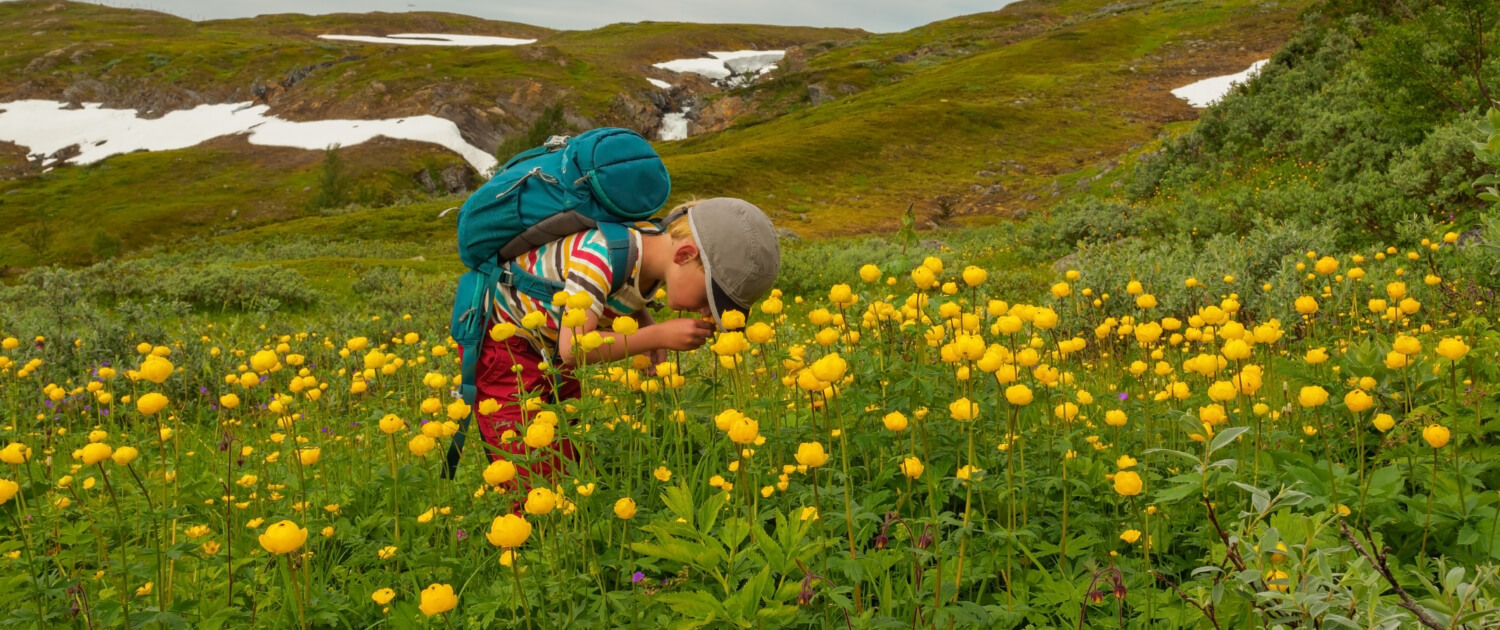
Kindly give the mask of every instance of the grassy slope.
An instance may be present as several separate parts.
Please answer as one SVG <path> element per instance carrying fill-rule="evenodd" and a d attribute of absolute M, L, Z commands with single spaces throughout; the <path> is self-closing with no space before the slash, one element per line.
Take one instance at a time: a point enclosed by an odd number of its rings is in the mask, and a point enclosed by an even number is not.
<path fill-rule="evenodd" d="M 667 146 L 664 152 L 682 194 L 740 194 L 784 215 L 807 213 L 809 223 L 801 230 L 821 235 L 855 232 L 891 224 L 909 202 L 929 207 L 934 196 L 964 190 L 979 170 L 992 170 L 995 162 L 1014 159 L 1026 165 L 1030 174 L 1001 180 L 1013 192 L 1038 190 L 1056 174 L 1078 169 L 1079 161 L 1114 156 L 1153 137 L 1161 129 L 1150 111 L 1162 99 L 1139 97 L 1142 80 L 1129 70 L 1185 40 L 1249 41 L 1250 51 L 1235 51 L 1241 59 L 1266 55 L 1292 29 L 1299 6 L 1290 4 L 1267 11 L 1254 2 L 1177 2 L 1078 19 L 1107 4 L 1102 0 L 1075 0 L 1057 4 L 1027 3 L 993 14 L 944 21 L 910 33 L 874 37 L 808 60 L 806 75 L 868 87 L 864 91 L 818 107 L 792 105 L 785 115 Z M 921 45 L 948 51 L 949 59 L 896 64 L 891 58 Z M 994 215 L 1028 205 L 1014 194 L 987 199 L 976 211 Z M 1020 27 L 1027 21 L 1047 23 L 1029 36 Z M 1175 77 L 1172 63 L 1157 63 L 1161 77 Z M 781 80 L 796 85 L 795 75 Z"/>
<path fill-rule="evenodd" d="M 118 86 L 120 90 L 189 88 L 212 100 L 250 100 L 254 83 L 274 83 L 293 70 L 354 55 L 361 59 L 314 72 L 274 102 L 272 112 L 299 118 L 338 115 L 354 117 L 428 114 L 432 92 L 458 94 L 479 108 L 534 82 L 584 116 L 599 116 L 618 94 L 650 90 L 640 73 L 651 63 L 719 48 L 782 47 L 804 41 L 855 36 L 860 31 L 793 27 L 657 23 L 623 24 L 585 32 L 566 32 L 450 14 L 424 13 L 392 14 L 279 15 L 196 23 L 165 14 L 70 2 L 26 1 L 0 3 L 0 78 L 0 100 L 24 97 L 59 98 L 65 88 L 87 78 Z M 305 217 L 301 207 L 317 177 L 318 153 L 287 149 L 226 150 L 223 146 L 248 146 L 241 142 L 225 140 L 180 151 L 118 156 L 92 167 L 63 167 L 51 173 L 0 183 L 0 234 L 8 245 L 0 247 L 0 268 L 34 264 L 34 255 L 17 244 L 17 236 L 42 211 L 52 211 L 59 231 L 50 260 L 77 265 L 89 261 L 95 232 L 108 231 L 122 240 L 127 251 L 236 228 Z M 363 184 L 408 193 L 415 187 L 404 179 L 420 168 L 461 162 L 439 149 L 418 143 L 389 142 L 345 150 Z M 321 33 L 361 34 L 412 32 L 478 33 L 543 39 L 537 46 L 476 48 L 371 45 L 315 39 Z M 378 79 L 398 101 L 382 105 L 366 94 L 367 86 Z M 410 233 L 392 229 L 373 236 L 400 239 Z M 230 210 L 241 211 L 233 223 L 226 220 Z"/>

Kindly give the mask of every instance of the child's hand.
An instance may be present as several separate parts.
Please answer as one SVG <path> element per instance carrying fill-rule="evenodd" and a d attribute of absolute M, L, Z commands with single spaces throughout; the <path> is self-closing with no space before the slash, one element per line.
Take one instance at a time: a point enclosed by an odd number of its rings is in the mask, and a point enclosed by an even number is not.
<path fill-rule="evenodd" d="M 715 333 L 715 325 L 711 322 L 690 318 L 680 318 L 660 323 L 653 326 L 657 331 L 659 347 L 667 350 L 682 351 L 689 351 L 694 350 L 703 345 Z"/>

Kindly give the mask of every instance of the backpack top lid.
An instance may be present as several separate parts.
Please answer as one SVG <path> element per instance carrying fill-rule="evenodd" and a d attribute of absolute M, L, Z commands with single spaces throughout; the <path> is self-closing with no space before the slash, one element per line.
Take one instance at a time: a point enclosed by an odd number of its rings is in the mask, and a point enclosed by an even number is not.
<path fill-rule="evenodd" d="M 587 178 L 593 199 L 614 215 L 626 220 L 639 220 L 648 218 L 664 205 L 670 193 L 670 178 L 664 164 L 649 142 L 633 131 L 617 128 L 601 128 L 586 133 L 568 142 L 568 150 L 574 153 L 577 166 Z"/>

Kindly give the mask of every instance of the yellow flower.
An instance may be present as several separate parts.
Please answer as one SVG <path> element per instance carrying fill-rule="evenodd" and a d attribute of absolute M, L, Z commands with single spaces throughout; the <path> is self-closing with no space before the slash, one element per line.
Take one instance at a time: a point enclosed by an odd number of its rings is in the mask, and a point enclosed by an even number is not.
<path fill-rule="evenodd" d="M 496 460 L 489 465 L 483 472 L 484 481 L 492 486 L 499 486 L 510 481 L 516 476 L 517 470 L 513 464 L 506 460 Z"/>
<path fill-rule="evenodd" d="M 1370 409 L 1374 404 L 1374 400 L 1370 395 L 1359 389 L 1355 389 L 1347 393 L 1344 398 L 1345 405 L 1351 412 L 1358 413 Z"/>
<path fill-rule="evenodd" d="M 654 470 L 653 475 L 658 481 L 665 482 L 670 481 L 673 472 L 664 465 Z"/>
<path fill-rule="evenodd" d="M 1143 488 L 1143 482 L 1140 476 L 1133 471 L 1128 471 L 1115 472 L 1114 481 L 1114 488 L 1117 493 L 1123 496 L 1132 497 L 1140 494 Z"/>
<path fill-rule="evenodd" d="M 737 444 L 750 444 L 756 441 L 759 436 L 758 427 L 758 423 L 750 418 L 740 417 L 733 422 L 728 432 L 730 439 Z"/>
<path fill-rule="evenodd" d="M 139 412 L 146 415 L 153 415 L 165 408 L 168 403 L 168 399 L 163 395 L 155 392 L 151 392 L 141 396 L 135 403 Z"/>
<path fill-rule="evenodd" d="M 1310 408 L 1320 406 L 1326 403 L 1329 396 L 1328 392 L 1319 386 L 1305 386 L 1301 388 L 1298 397 L 1298 401 L 1301 406 L 1305 408 Z"/>
<path fill-rule="evenodd" d="M 623 520 L 628 520 L 634 517 L 637 512 L 637 506 L 634 500 L 628 497 L 622 497 L 615 502 L 613 510 L 616 516 Z"/>
<path fill-rule="evenodd" d="M 302 466 L 309 466 L 314 465 L 319 461 L 321 454 L 321 449 L 318 447 L 307 447 L 298 450 L 299 461 Z"/>
<path fill-rule="evenodd" d="M 1140 530 L 1131 529 L 1123 531 L 1119 538 L 1128 544 L 1134 544 L 1140 538 L 1141 534 Z"/>
<path fill-rule="evenodd" d="M 1137 460 L 1127 455 L 1121 455 L 1116 462 L 1118 468 L 1122 470 L 1131 468 L 1137 465 Z"/>
<path fill-rule="evenodd" d="M 434 439 L 425 435 L 419 434 L 411 439 L 408 443 L 408 448 L 411 453 L 418 457 L 422 457 L 436 447 L 436 443 Z"/>
<path fill-rule="evenodd" d="M 509 549 L 521 546 L 529 537 L 532 531 L 532 525 L 522 517 L 514 514 L 507 514 L 495 518 L 492 522 L 490 529 L 486 536 L 487 540 L 494 546 Z"/>
<path fill-rule="evenodd" d="M 419 608 L 423 614 L 430 617 L 447 612 L 455 608 L 458 601 L 458 597 L 450 585 L 434 583 L 422 591 Z"/>
<path fill-rule="evenodd" d="M 19 484 L 8 479 L 0 478 L 0 505 L 5 504 L 19 492 Z"/>
<path fill-rule="evenodd" d="M 31 451 L 25 444 L 18 442 L 14 442 L 7 445 L 4 449 L 0 449 L 0 462 L 13 465 L 23 464 L 30 459 Z"/>
<path fill-rule="evenodd" d="M 814 362 L 810 368 L 812 374 L 821 381 L 828 383 L 835 383 L 842 379 L 847 369 L 847 363 L 836 353 L 832 353 Z"/>
<path fill-rule="evenodd" d="M 383 606 L 390 603 L 395 597 L 395 591 L 390 588 L 382 588 L 372 593 L 371 598 L 378 605 Z"/>
<path fill-rule="evenodd" d="M 1379 413 L 1372 421 L 1373 426 L 1383 433 L 1388 431 L 1394 427 L 1394 419 L 1389 414 Z"/>
<path fill-rule="evenodd" d="M 1113 409 L 1105 412 L 1105 422 L 1108 426 L 1119 427 L 1125 426 L 1129 420 L 1123 410 Z"/>
<path fill-rule="evenodd" d="M 433 507 L 418 516 L 417 521 L 423 524 L 430 523 L 438 511 L 438 507 Z"/>
<path fill-rule="evenodd" d="M 396 546 L 385 546 L 378 551 L 377 555 L 380 559 L 384 560 L 393 558 L 396 554 L 398 550 Z"/>
<path fill-rule="evenodd" d="M 529 448 L 538 449 L 551 445 L 555 437 L 555 429 L 553 425 L 544 422 L 536 421 L 528 425 L 523 441 Z"/>
<path fill-rule="evenodd" d="M 94 465 L 112 457 L 113 450 L 109 445 L 102 443 L 91 443 L 81 448 L 81 459 L 85 465 Z"/>
<path fill-rule="evenodd" d="M 291 552 L 303 546 L 308 535 L 308 531 L 289 520 L 284 520 L 270 526 L 265 532 L 259 536 L 259 542 L 264 549 L 273 554 L 283 554 Z"/>
<path fill-rule="evenodd" d="M 510 338 L 516 334 L 517 329 L 514 324 L 507 322 L 499 322 L 494 325 L 489 332 L 490 338 L 497 342 L 502 342 Z"/>
<path fill-rule="evenodd" d="M 548 514 L 554 510 L 556 505 L 556 496 L 552 491 L 546 488 L 534 488 L 529 492 L 523 507 L 527 513 L 534 515 L 544 515 Z"/>
<path fill-rule="evenodd" d="M 920 477 L 925 469 L 920 459 L 916 457 L 908 457 L 903 459 L 900 465 L 901 472 L 908 477 L 915 479 Z"/>
<path fill-rule="evenodd" d="M 1310 350 L 1305 354 L 1304 359 L 1308 364 L 1316 365 L 1327 361 L 1329 357 L 1325 348 L 1316 348 L 1311 350 Z"/>
<path fill-rule="evenodd" d="M 1276 569 L 1266 574 L 1268 588 L 1272 590 L 1283 592 L 1287 592 L 1291 584 L 1285 583 L 1288 579 L 1288 574 L 1282 570 Z"/>
<path fill-rule="evenodd" d="M 820 442 L 808 442 L 800 444 L 794 458 L 802 465 L 814 468 L 823 466 L 828 461 L 828 455 Z"/>
<path fill-rule="evenodd" d="M 1033 399 L 1032 391 L 1025 385 L 1019 384 L 1006 387 L 1005 396 L 1008 402 L 1013 405 L 1022 406 L 1030 404 Z"/>
<path fill-rule="evenodd" d="M 979 408 L 978 404 L 971 401 L 967 398 L 962 398 L 950 404 L 950 414 L 953 419 L 959 421 L 972 421 L 979 415 Z"/>
<path fill-rule="evenodd" d="M 1458 338 L 1445 338 L 1439 341 L 1436 350 L 1437 354 L 1451 361 L 1457 361 L 1462 358 L 1469 352 L 1470 348 L 1465 342 Z"/>
<path fill-rule="evenodd" d="M 976 287 L 985 282 L 987 278 L 987 271 L 982 268 L 971 265 L 962 270 L 961 276 L 965 283 L 970 287 Z"/>
<path fill-rule="evenodd" d="M 1407 356 L 1414 355 L 1420 353 L 1422 346 L 1419 340 L 1414 337 L 1406 335 L 1398 335 L 1393 343 L 1393 350 Z"/>
<path fill-rule="evenodd" d="M 881 278 L 882 274 L 881 270 L 876 265 L 870 264 L 864 264 L 859 270 L 859 275 L 862 281 L 868 283 L 872 283 L 877 281 Z"/>
<path fill-rule="evenodd" d="M 908 426 L 908 420 L 906 416 L 899 412 L 892 412 L 885 415 L 882 420 L 885 427 L 889 430 L 897 432 L 905 430 Z"/>
<path fill-rule="evenodd" d="M 139 451 L 135 447 L 125 446 L 114 451 L 111 457 L 115 464 L 122 466 L 127 466 L 139 456 Z"/>
<path fill-rule="evenodd" d="M 1432 424 L 1423 429 L 1422 437 L 1432 448 L 1437 449 L 1441 448 L 1449 442 L 1450 436 L 1450 432 L 1447 428 L 1437 424 Z"/>

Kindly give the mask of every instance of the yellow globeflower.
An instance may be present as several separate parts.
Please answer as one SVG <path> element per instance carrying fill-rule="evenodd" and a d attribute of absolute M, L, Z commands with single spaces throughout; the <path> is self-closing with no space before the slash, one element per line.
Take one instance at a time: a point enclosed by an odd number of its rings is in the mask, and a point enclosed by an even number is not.
<path fill-rule="evenodd" d="M 163 395 L 155 392 L 151 392 L 141 396 L 136 402 L 137 408 L 142 414 L 149 415 L 153 415 L 159 412 L 167 406 L 169 400 Z"/>
<path fill-rule="evenodd" d="M 892 412 L 885 415 L 882 420 L 885 427 L 889 430 L 897 432 L 905 430 L 908 426 L 908 420 L 906 416 L 900 412 Z"/>
<path fill-rule="evenodd" d="M 494 546 L 509 549 L 519 547 L 527 541 L 532 531 L 532 525 L 522 517 L 514 514 L 507 514 L 495 518 L 492 522 L 490 529 L 486 536 L 487 540 Z"/>
<path fill-rule="evenodd" d="M 1142 534 L 1139 530 L 1129 529 L 1121 533 L 1120 539 L 1128 544 L 1134 544 L 1139 539 Z"/>
<path fill-rule="evenodd" d="M 517 330 L 516 326 L 509 322 L 499 322 L 494 325 L 489 332 L 491 339 L 497 342 L 502 342 L 512 337 L 516 334 Z"/>
<path fill-rule="evenodd" d="M 951 417 L 955 420 L 960 421 L 973 421 L 979 414 L 979 407 L 977 403 L 971 401 L 967 398 L 961 398 L 949 405 Z"/>
<path fill-rule="evenodd" d="M 900 465 L 901 472 L 908 477 L 915 479 L 920 477 L 925 469 L 920 459 L 916 457 L 906 457 Z"/>
<path fill-rule="evenodd" d="M 733 422 L 727 434 L 734 443 L 743 445 L 755 442 L 759 436 L 758 427 L 758 423 L 754 420 L 745 417 L 741 417 Z"/>
<path fill-rule="evenodd" d="M 447 612 L 456 607 L 458 599 L 451 585 L 434 583 L 422 591 L 419 608 L 423 614 L 430 617 Z"/>
<path fill-rule="evenodd" d="M 420 434 L 415 436 L 409 441 L 408 446 L 409 451 L 415 456 L 422 457 L 436 447 L 436 443 L 434 439 L 425 435 Z"/>
<path fill-rule="evenodd" d="M 1114 480 L 1114 488 L 1117 493 L 1123 496 L 1130 497 L 1139 495 L 1143 489 L 1143 482 L 1140 476 L 1136 472 L 1127 470 L 1115 473 Z"/>
<path fill-rule="evenodd" d="M 1019 384 L 1006 387 L 1005 396 L 1008 402 L 1013 405 L 1022 406 L 1030 404 L 1033 399 L 1032 391 L 1025 385 Z"/>
<path fill-rule="evenodd" d="M 14 497 L 19 491 L 19 484 L 11 480 L 0 478 L 0 505 L 4 504 Z"/>
<path fill-rule="evenodd" d="M 1300 389 L 1298 397 L 1298 401 L 1301 406 L 1305 408 L 1310 408 L 1320 406 L 1326 403 L 1329 396 L 1328 392 L 1319 386 L 1306 386 Z"/>
<path fill-rule="evenodd" d="M 805 466 L 816 468 L 824 465 L 828 459 L 828 455 L 820 442 L 809 442 L 800 444 L 796 453 L 795 458 L 798 463 Z"/>
<path fill-rule="evenodd" d="M 1383 433 L 1388 431 L 1395 426 L 1394 419 L 1389 414 L 1379 413 L 1372 421 L 1373 426 Z"/>
<path fill-rule="evenodd" d="M 111 457 L 115 464 L 121 466 L 127 466 L 139 456 L 139 451 L 135 447 L 125 446 L 114 451 Z"/>
<path fill-rule="evenodd" d="M 555 428 L 550 424 L 543 422 L 532 422 L 527 428 L 523 440 L 528 447 L 535 449 L 539 449 L 547 446 L 551 444 L 555 437 Z"/>
<path fill-rule="evenodd" d="M 382 432 L 388 434 L 393 434 L 405 428 L 405 422 L 399 417 L 393 414 L 388 414 L 379 421 L 379 427 Z"/>
<path fill-rule="evenodd" d="M 1422 346 L 1419 340 L 1414 337 L 1405 335 L 1398 335 L 1393 343 L 1393 350 L 1407 356 L 1414 355 L 1420 353 Z"/>
<path fill-rule="evenodd" d="M 81 448 L 81 459 L 85 465 L 92 465 L 97 464 L 111 457 L 113 453 L 113 449 L 109 445 L 102 443 L 91 443 Z"/>
<path fill-rule="evenodd" d="M 259 535 L 259 542 L 265 550 L 273 554 L 283 554 L 291 552 L 301 547 L 305 543 L 308 533 L 306 529 L 300 527 L 292 521 L 284 520 L 269 526 L 265 533 Z"/>
<path fill-rule="evenodd" d="M 1439 341 L 1436 350 L 1437 354 L 1451 361 L 1457 361 L 1462 358 L 1469 352 L 1470 348 L 1462 339 L 1454 337 L 1455 338 L 1445 338 Z"/>
<path fill-rule="evenodd" d="M 1359 389 L 1355 389 L 1347 393 L 1344 398 L 1345 405 L 1351 412 L 1358 413 L 1370 409 L 1374 404 L 1374 399 L 1364 391 Z"/>
<path fill-rule="evenodd" d="M 138 371 L 140 376 L 156 384 L 161 384 L 171 375 L 174 370 L 174 366 L 171 361 L 163 357 L 152 355 L 148 355 Z"/>
<path fill-rule="evenodd" d="M 1448 444 L 1450 437 L 1450 432 L 1447 428 L 1437 424 L 1432 424 L 1423 429 L 1422 435 L 1423 439 L 1434 449 L 1438 449 Z"/>
<path fill-rule="evenodd" d="M 496 460 L 489 465 L 483 472 L 483 477 L 485 482 L 493 486 L 499 486 L 512 480 L 516 476 L 517 470 L 515 466 L 511 462 L 504 460 Z"/>
<path fill-rule="evenodd" d="M 383 606 L 390 603 L 395 597 L 395 591 L 390 588 L 381 588 L 372 593 L 371 597 L 373 601 L 379 605 Z"/>
<path fill-rule="evenodd" d="M 635 501 L 628 497 L 622 497 L 615 502 L 613 510 L 616 516 L 623 520 L 628 520 L 634 517 L 637 512 L 637 506 Z"/>
<path fill-rule="evenodd" d="M 307 447 L 298 450 L 299 461 L 301 465 L 306 466 L 314 465 L 320 460 L 321 452 L 321 448 L 317 447 Z"/>
<path fill-rule="evenodd" d="M 987 278 L 987 271 L 979 267 L 970 265 L 963 270 L 961 276 L 967 286 L 972 287 L 976 287 L 985 282 Z"/>
<path fill-rule="evenodd" d="M 529 493 L 523 507 L 527 513 L 535 515 L 545 515 L 550 513 L 556 508 L 556 495 L 550 490 L 546 488 L 534 488 Z"/>
<path fill-rule="evenodd" d="M 859 270 L 859 275 L 862 281 L 868 283 L 872 283 L 877 281 L 881 278 L 882 274 L 881 270 L 876 265 L 870 264 L 864 264 Z"/>

